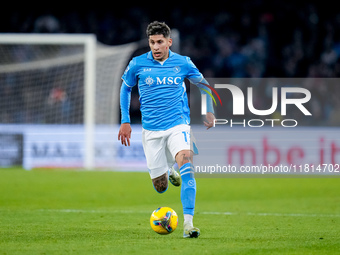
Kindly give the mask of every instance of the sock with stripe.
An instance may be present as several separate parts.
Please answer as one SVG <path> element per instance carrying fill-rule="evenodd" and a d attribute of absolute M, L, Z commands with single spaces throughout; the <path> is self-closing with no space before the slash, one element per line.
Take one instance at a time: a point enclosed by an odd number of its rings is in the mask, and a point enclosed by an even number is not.
<path fill-rule="evenodd" d="M 194 178 L 194 168 L 192 164 L 190 163 L 185 163 L 180 169 L 180 174 L 182 179 L 181 190 L 181 200 L 183 208 L 183 214 L 195 215 L 194 214 L 195 203 L 196 193 L 196 182 Z"/>

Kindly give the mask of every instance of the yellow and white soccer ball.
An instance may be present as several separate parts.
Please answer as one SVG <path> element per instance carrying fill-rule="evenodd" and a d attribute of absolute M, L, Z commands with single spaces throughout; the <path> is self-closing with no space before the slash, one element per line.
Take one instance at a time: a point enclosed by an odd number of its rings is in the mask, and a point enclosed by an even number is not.
<path fill-rule="evenodd" d="M 177 227 L 178 223 L 178 216 L 176 212 L 172 209 L 169 207 L 160 207 L 154 211 L 153 212 L 150 218 L 150 224 L 152 229 L 157 233 L 163 235 L 169 234 L 173 232 Z"/>

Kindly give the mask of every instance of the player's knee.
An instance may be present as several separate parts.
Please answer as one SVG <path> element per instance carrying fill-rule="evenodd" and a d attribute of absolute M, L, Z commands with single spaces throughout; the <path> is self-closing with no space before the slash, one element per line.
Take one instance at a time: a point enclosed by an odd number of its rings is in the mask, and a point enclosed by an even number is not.
<path fill-rule="evenodd" d="M 179 168 L 183 165 L 187 163 L 191 163 L 192 161 L 192 154 L 190 150 L 182 150 L 184 151 L 180 151 L 176 156 L 176 161 L 178 165 Z"/>
<path fill-rule="evenodd" d="M 155 189 L 158 193 L 163 193 L 167 190 L 168 186 L 168 177 L 167 173 L 166 173 L 161 176 L 153 179 L 152 178 L 153 185 Z"/>

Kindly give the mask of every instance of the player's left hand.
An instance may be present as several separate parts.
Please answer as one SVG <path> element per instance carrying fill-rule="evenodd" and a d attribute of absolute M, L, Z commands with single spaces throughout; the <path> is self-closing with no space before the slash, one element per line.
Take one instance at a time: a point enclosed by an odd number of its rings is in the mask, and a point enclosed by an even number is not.
<path fill-rule="evenodd" d="M 213 113 L 209 112 L 207 112 L 206 116 L 206 120 L 208 121 L 204 121 L 204 125 L 208 128 L 206 129 L 209 129 L 214 126 L 214 120 L 216 119 Z"/>

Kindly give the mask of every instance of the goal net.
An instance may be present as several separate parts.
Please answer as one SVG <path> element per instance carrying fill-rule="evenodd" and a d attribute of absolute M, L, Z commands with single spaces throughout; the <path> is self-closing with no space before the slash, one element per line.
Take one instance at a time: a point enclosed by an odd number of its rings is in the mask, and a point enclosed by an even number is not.
<path fill-rule="evenodd" d="M 74 160 L 74 166 L 84 167 L 90 169 L 95 167 L 95 149 L 94 142 L 96 125 L 113 125 L 119 122 L 119 108 L 117 108 L 122 74 L 132 53 L 137 49 L 138 44 L 134 43 L 118 46 L 108 46 L 98 43 L 94 35 L 86 35 L 8 34 L 1 34 L 0 39 L 0 117 L 1 133 L 23 132 L 34 129 L 41 133 L 44 127 L 49 127 L 51 131 L 60 127 L 64 127 L 64 136 L 48 132 L 51 139 L 65 139 L 72 129 L 79 127 L 74 135 L 81 133 L 78 145 L 66 145 L 70 156 L 72 148 L 81 147 L 81 155 Z M 38 144 L 31 147 L 24 146 L 25 153 L 48 154 L 52 149 L 56 154 L 56 148 L 48 148 L 42 147 Z M 62 157 L 60 161 L 62 167 Z"/>

